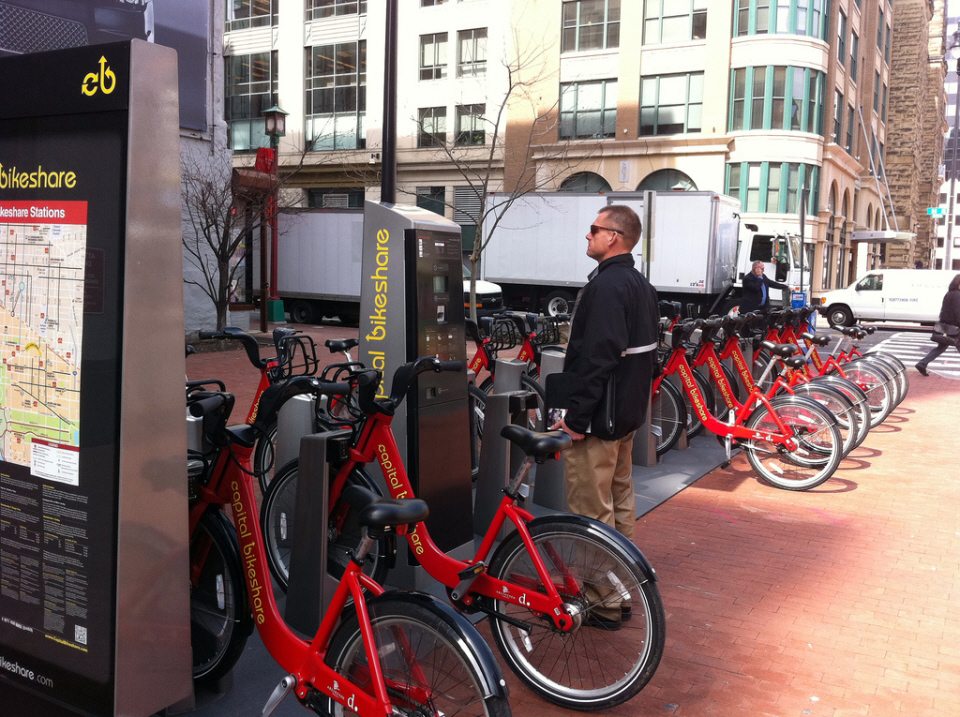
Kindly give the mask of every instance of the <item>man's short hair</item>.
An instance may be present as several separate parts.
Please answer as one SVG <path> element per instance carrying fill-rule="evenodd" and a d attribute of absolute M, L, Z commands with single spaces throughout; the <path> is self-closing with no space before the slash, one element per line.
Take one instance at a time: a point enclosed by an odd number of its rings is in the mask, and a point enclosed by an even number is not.
<path fill-rule="evenodd" d="M 636 245 L 640 238 L 642 227 L 640 219 L 634 210 L 625 205 L 609 205 L 600 210 L 597 214 L 609 216 L 615 224 L 615 228 L 622 230 L 625 243 L 631 249 Z"/>
<path fill-rule="evenodd" d="M 764 266 L 764 262 L 760 260 L 757 260 L 752 263 L 751 267 L 752 269 L 757 267 L 758 266 Z"/>

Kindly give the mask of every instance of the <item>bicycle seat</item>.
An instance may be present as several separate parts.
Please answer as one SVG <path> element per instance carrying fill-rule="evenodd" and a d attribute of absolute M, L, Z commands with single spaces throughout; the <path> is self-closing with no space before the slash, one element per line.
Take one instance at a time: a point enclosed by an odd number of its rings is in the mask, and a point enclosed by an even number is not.
<path fill-rule="evenodd" d="M 830 341 L 830 337 L 824 334 L 816 334 L 808 332 L 802 333 L 802 338 L 809 341 L 815 345 L 821 347 L 825 347 Z"/>
<path fill-rule="evenodd" d="M 803 368 L 806 363 L 806 359 L 801 356 L 790 356 L 792 357 L 783 358 L 782 360 L 784 364 L 788 367 L 792 369 L 799 369 Z"/>
<path fill-rule="evenodd" d="M 355 338 L 348 338 L 346 339 L 329 339 L 324 342 L 324 345 L 329 349 L 331 353 L 344 352 L 348 351 L 359 345 L 359 340 Z"/>
<path fill-rule="evenodd" d="M 536 432 L 517 425 L 507 425 L 501 431 L 501 436 L 507 439 L 519 447 L 527 455 L 531 455 L 541 461 L 571 446 L 572 440 L 569 435 L 561 431 Z"/>
<path fill-rule="evenodd" d="M 386 498 L 382 498 L 369 490 L 358 485 L 350 485 L 344 489 L 343 499 L 359 511 L 358 520 L 361 525 L 371 528 L 381 528 L 406 524 L 413 524 L 421 522 L 429 516 L 429 508 L 426 502 L 420 499 L 397 500 Z"/>
<path fill-rule="evenodd" d="M 843 335 L 850 337 L 856 337 L 860 333 L 860 329 L 855 326 L 851 326 L 847 327 L 838 327 Z"/>
<path fill-rule="evenodd" d="M 778 357 L 785 359 L 793 355 L 797 352 L 798 348 L 795 344 L 790 344 L 786 343 L 782 344 L 778 344 L 771 341 L 763 341 L 762 346 Z"/>

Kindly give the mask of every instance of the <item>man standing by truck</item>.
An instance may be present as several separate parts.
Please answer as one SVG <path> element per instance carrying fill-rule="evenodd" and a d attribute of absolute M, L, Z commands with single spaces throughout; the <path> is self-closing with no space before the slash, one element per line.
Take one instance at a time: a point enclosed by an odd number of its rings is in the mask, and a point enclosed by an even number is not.
<path fill-rule="evenodd" d="M 753 311 L 767 312 L 770 308 L 769 288 L 774 288 L 789 291 L 789 287 L 785 284 L 770 279 L 764 275 L 764 261 L 753 261 L 752 270 L 749 274 L 745 274 L 742 281 L 742 296 L 739 308 L 741 314 Z"/>
<path fill-rule="evenodd" d="M 573 446 L 564 453 L 567 500 L 570 510 L 604 522 L 631 538 L 636 517 L 632 472 L 632 436 L 645 418 L 656 357 L 658 313 L 656 292 L 644 276 L 635 269 L 632 251 L 640 238 L 641 224 L 635 212 L 627 206 L 611 205 L 600 210 L 587 235 L 587 255 L 599 263 L 576 300 L 563 374 L 566 415 L 550 427 L 563 430 L 575 440 Z M 620 615 L 607 616 L 618 623 Z"/>

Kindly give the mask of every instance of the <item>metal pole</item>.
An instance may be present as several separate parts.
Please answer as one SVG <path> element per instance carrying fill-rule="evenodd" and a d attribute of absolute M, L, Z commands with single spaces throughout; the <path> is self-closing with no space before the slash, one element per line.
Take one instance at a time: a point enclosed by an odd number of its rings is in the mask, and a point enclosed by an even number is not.
<path fill-rule="evenodd" d="M 260 281 L 261 285 L 260 300 L 260 331 L 264 333 L 268 332 L 267 308 L 269 289 L 267 261 L 268 263 L 267 234 L 267 198 L 263 196 L 261 207 L 260 230 Z"/>
<path fill-rule="evenodd" d="M 947 235 L 945 245 L 943 269 L 952 269 L 952 261 L 953 230 L 955 219 L 956 191 L 957 158 L 958 142 L 960 142 L 960 108 L 960 89 L 959 87 L 955 97 L 953 132 L 951 139 L 953 143 L 953 160 L 948 170 L 950 174 L 950 196 L 948 202 L 949 218 L 947 224 Z M 960 82 L 960 57 L 958 57 L 956 68 L 957 78 Z"/>
<path fill-rule="evenodd" d="M 800 230 L 800 292 L 804 292 L 804 269 L 805 247 L 805 229 L 806 207 L 807 198 L 809 190 L 805 187 L 800 188 L 800 212 L 799 216 Z"/>
<path fill-rule="evenodd" d="M 270 300 L 274 301 L 280 299 L 277 293 L 278 281 L 278 225 L 277 221 L 278 205 L 278 170 L 279 154 L 278 150 L 279 136 L 271 135 L 270 142 L 273 151 L 272 164 L 272 172 L 274 180 L 273 190 L 269 202 L 269 208 L 271 231 L 270 276 Z"/>
<path fill-rule="evenodd" d="M 396 140 L 397 44 L 397 0 L 386 0 L 386 14 L 383 113 L 381 173 L 381 202 L 392 204 L 396 202 Z"/>

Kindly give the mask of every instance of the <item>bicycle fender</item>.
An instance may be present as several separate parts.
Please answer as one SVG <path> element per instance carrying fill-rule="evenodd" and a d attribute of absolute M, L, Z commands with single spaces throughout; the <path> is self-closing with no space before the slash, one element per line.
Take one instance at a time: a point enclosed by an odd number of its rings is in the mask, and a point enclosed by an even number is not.
<path fill-rule="evenodd" d="M 657 581 L 657 575 L 652 565 L 636 545 L 625 536 L 606 524 L 588 517 L 576 514 L 557 514 L 538 518 L 528 523 L 528 528 L 544 523 L 563 523 L 579 525 L 600 538 L 614 543 L 626 552 L 640 568 L 645 578 L 653 582 Z"/>
<path fill-rule="evenodd" d="M 249 605 L 249 597 L 247 593 L 247 584 L 239 542 L 235 527 L 220 507 L 213 505 L 209 505 L 204 514 L 220 524 L 228 539 L 228 544 L 223 546 L 225 551 L 229 551 L 229 558 L 240 576 L 243 589 L 238 596 L 241 601 L 239 614 L 253 615 Z M 246 636 L 252 634 L 254 627 L 254 622 L 252 618 L 246 622 Z"/>
<path fill-rule="evenodd" d="M 830 425 L 836 425 L 836 418 L 830 411 L 813 399 L 804 396 L 796 395 L 778 395 L 770 402 L 774 409 L 782 405 L 801 405 L 812 406 L 821 410 L 826 410 L 830 417 Z"/>
<path fill-rule="evenodd" d="M 446 603 L 427 593 L 390 590 L 382 595 L 368 600 L 368 605 L 373 605 L 380 601 L 390 600 L 418 604 L 432 610 L 457 632 L 467 642 L 469 654 L 476 660 L 474 671 L 482 685 L 484 698 L 498 697 L 504 699 L 508 699 L 508 689 L 499 666 L 489 646 L 477 631 L 472 623 Z"/>

